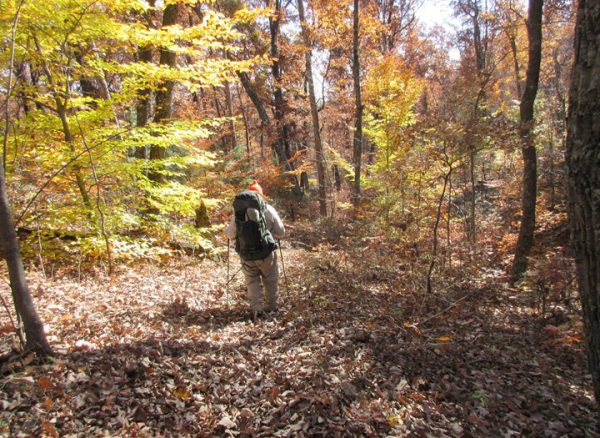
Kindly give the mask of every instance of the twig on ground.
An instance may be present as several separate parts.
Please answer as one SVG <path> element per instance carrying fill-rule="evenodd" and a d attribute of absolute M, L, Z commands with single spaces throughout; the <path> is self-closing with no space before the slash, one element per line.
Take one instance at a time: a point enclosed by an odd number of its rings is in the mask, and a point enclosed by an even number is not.
<path fill-rule="evenodd" d="M 5 299 L 2 295 L 0 295 L 0 299 L 6 311 L 12 326 L 16 333 L 19 339 L 22 349 L 23 350 L 25 350 L 25 345 L 26 345 L 22 332 L 19 327 L 15 323 Z"/>
<path fill-rule="evenodd" d="M 413 325 L 417 326 L 420 326 L 441 315 L 455 307 L 458 304 L 463 301 L 467 298 L 473 295 L 474 291 L 472 292 L 467 294 L 456 301 L 446 308 L 439 312 L 429 317 L 424 320 Z"/>
<path fill-rule="evenodd" d="M 295 240 L 289 240 L 288 238 L 287 242 L 294 246 L 300 246 L 311 250 L 312 246 L 303 242 Z"/>

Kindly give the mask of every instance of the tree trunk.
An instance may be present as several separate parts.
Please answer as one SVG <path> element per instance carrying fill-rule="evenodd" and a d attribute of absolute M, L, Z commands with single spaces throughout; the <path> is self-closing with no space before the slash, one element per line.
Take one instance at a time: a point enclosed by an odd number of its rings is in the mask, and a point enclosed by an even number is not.
<path fill-rule="evenodd" d="M 359 50 L 359 0 L 354 0 L 353 21 L 353 63 L 352 68 L 353 74 L 355 101 L 355 129 L 353 143 L 354 184 L 353 197 L 353 203 L 355 207 L 359 207 L 361 195 L 361 178 L 362 144 L 362 127 L 363 109 L 361 96 L 360 75 Z"/>
<path fill-rule="evenodd" d="M 474 147 L 472 145 L 469 160 L 469 172 L 470 194 L 470 210 L 468 222 L 468 233 L 470 241 L 474 244 L 477 241 L 476 236 L 477 229 L 476 224 L 476 206 L 477 198 L 476 193 L 475 170 L 476 152 Z"/>
<path fill-rule="evenodd" d="M 569 211 L 583 313 L 589 365 L 592 376 L 596 402 L 600 404 L 600 225 L 600 135 L 600 121 L 597 116 L 600 111 L 600 85 L 598 81 L 600 74 L 600 17 L 598 13 L 600 6 L 600 0 L 580 0 L 577 15 L 577 23 L 575 29 L 575 60 L 572 72 L 568 116 L 567 151 Z"/>
<path fill-rule="evenodd" d="M 540 71 L 542 43 L 542 22 L 543 0 L 530 0 L 527 24 L 529 47 L 529 56 L 524 93 L 520 105 L 520 127 L 519 132 L 522 143 L 523 167 L 522 212 L 521 225 L 511 272 L 512 283 L 518 281 L 527 269 L 527 259 L 533 245 L 536 209 L 537 185 L 537 158 L 532 129 L 534 114 L 534 104 L 537 93 Z"/>
<path fill-rule="evenodd" d="M 56 110 L 60 118 L 63 130 L 64 138 L 67 143 L 72 154 L 76 156 L 76 150 L 74 137 L 71 131 L 67 115 L 67 108 L 60 98 L 56 96 L 55 100 L 56 106 Z M 85 184 L 84 178 L 82 174 L 80 165 L 74 163 L 73 170 L 75 177 L 77 186 L 81 195 L 84 205 L 88 211 L 90 220 L 94 220 L 92 214 L 93 209 L 89 193 Z"/>
<path fill-rule="evenodd" d="M 338 192 L 340 192 L 342 183 L 341 176 L 340 174 L 338 165 L 334 164 L 332 167 L 332 173 L 333 173 L 336 190 Z"/>
<path fill-rule="evenodd" d="M 154 122 L 158 123 L 170 120 L 172 116 L 172 101 L 174 82 L 169 80 L 162 84 L 156 94 L 156 112 Z M 178 4 L 170 4 L 165 7 L 163 15 L 162 28 L 177 24 L 178 12 Z M 172 68 L 176 68 L 176 54 L 169 50 L 161 49 L 159 64 L 165 66 Z M 163 160 L 166 156 L 166 148 L 152 145 L 150 149 L 150 160 Z M 150 172 L 149 179 L 155 182 L 161 183 L 165 182 L 165 178 L 163 174 L 159 172 Z"/>
<path fill-rule="evenodd" d="M 243 87 L 254 106 L 260 118 L 261 122 L 263 128 L 267 128 L 270 124 L 270 119 L 268 115 L 267 111 L 263 102 L 254 88 L 247 73 L 243 72 L 238 72 L 237 74 Z"/>
<path fill-rule="evenodd" d="M 250 131 L 246 105 L 244 103 L 242 98 L 241 89 L 237 87 L 239 103 L 240 103 L 240 108 L 244 125 L 244 135 L 247 154 L 248 160 L 252 165 L 252 157 L 251 148 L 252 150 Z"/>
<path fill-rule="evenodd" d="M 150 103 L 152 91 L 146 88 L 141 90 L 140 91 L 136 103 L 136 127 L 141 128 L 146 127 L 151 118 L 151 114 Z M 152 49 L 149 47 L 138 48 L 138 54 L 139 62 L 148 63 L 152 63 Z M 141 145 L 135 148 L 135 157 L 139 159 L 147 159 L 147 149 L 146 145 Z"/>
<path fill-rule="evenodd" d="M 9 272 L 11 290 L 16 310 L 23 322 L 26 339 L 26 348 L 41 354 L 52 354 L 51 349 L 47 341 L 43 328 L 43 324 L 36 311 L 35 306 L 28 287 L 16 234 L 6 191 L 3 165 L 0 161 L 0 235 L 5 258 Z"/>
<path fill-rule="evenodd" d="M 232 150 L 237 146 L 237 137 L 235 127 L 233 107 L 231 94 L 230 83 L 225 81 L 224 88 L 226 100 L 227 116 L 229 119 L 230 117 L 229 126 L 230 133 L 229 131 L 228 137 L 229 149 Z"/>
<path fill-rule="evenodd" d="M 473 41 L 475 50 L 477 71 L 479 76 L 480 82 L 483 78 L 483 74 L 485 70 L 486 56 L 482 42 L 480 20 L 480 9 L 479 0 L 477 0 L 472 2 L 473 9 L 471 19 L 472 17 L 473 31 Z"/>
<path fill-rule="evenodd" d="M 85 76 L 81 76 L 79 80 L 81 91 L 82 96 L 91 98 L 96 99 L 100 98 L 100 88 L 96 83 L 93 77 Z M 76 55 L 77 62 L 82 66 L 84 66 L 83 54 L 80 53 Z M 97 105 L 95 103 L 90 106 L 93 108 L 97 108 Z"/>
<path fill-rule="evenodd" d="M 448 198 L 447 211 L 446 234 L 447 234 L 446 239 L 446 247 L 447 263 L 449 267 L 452 267 L 452 255 L 451 232 L 451 225 L 452 203 L 452 188 L 453 190 L 452 181 L 452 175 L 449 175 L 448 180 Z"/>
<path fill-rule="evenodd" d="M 510 31 L 506 31 L 507 36 L 510 42 L 511 51 L 513 59 L 513 65 L 515 77 L 515 81 L 517 96 L 522 97 L 522 90 L 520 74 L 520 67 L 518 57 L 518 51 L 516 41 L 516 32 L 511 29 Z"/>
<path fill-rule="evenodd" d="M 308 87 L 315 148 L 316 162 L 318 183 L 319 203 L 320 214 L 322 218 L 327 216 L 327 201 L 324 158 L 320 127 L 319 117 L 315 94 L 312 67 L 312 52 L 310 38 L 308 34 L 307 24 L 305 18 L 303 0 L 298 0 L 298 9 L 305 49 L 306 78 Z"/>
<path fill-rule="evenodd" d="M 263 147 L 264 131 L 271 129 L 271 122 L 264 104 L 257 92 L 254 88 L 246 72 L 238 72 L 238 76 L 246 93 L 252 102 L 258 114 L 261 121 L 261 160 L 264 155 Z M 275 138 L 272 147 L 280 162 L 281 163 L 286 163 L 288 159 L 286 155 L 281 138 L 281 130 L 276 129 Z M 287 163 L 285 167 L 289 170 L 294 170 L 292 163 Z"/>
<path fill-rule="evenodd" d="M 486 73 L 486 51 L 482 41 L 480 20 L 481 14 L 479 0 L 473 2 L 473 14 L 472 18 L 473 30 L 473 42 L 475 50 L 477 72 L 479 84 L 479 92 L 475 103 L 473 115 L 473 125 L 470 129 L 476 129 L 475 126 L 479 124 L 485 112 L 480 109 L 480 104 L 485 102 L 487 98 L 486 87 L 489 77 Z M 469 159 L 470 203 L 469 225 L 468 223 L 470 241 L 474 245 L 477 241 L 477 219 L 476 215 L 477 211 L 476 174 L 476 164 L 478 152 L 478 145 L 474 143 L 475 139 L 471 132 Z"/>
<path fill-rule="evenodd" d="M 272 60 L 271 71 L 273 76 L 274 86 L 274 113 L 276 121 L 277 138 L 273 145 L 281 163 L 287 163 L 290 157 L 289 149 L 288 126 L 285 120 L 285 108 L 286 104 L 281 83 L 281 62 L 278 44 L 278 39 L 280 31 L 281 9 L 281 0 L 275 0 L 274 9 L 274 17 L 269 17 L 270 39 L 270 53 Z"/>
<path fill-rule="evenodd" d="M 433 291 L 432 280 L 432 275 L 435 265 L 437 257 L 438 247 L 438 231 L 439 225 L 441 218 L 442 206 L 446 195 L 446 191 L 453 169 L 451 165 L 449 165 L 448 172 L 444 174 L 444 183 L 442 192 L 439 198 L 438 203 L 436 217 L 433 230 L 433 239 L 432 252 L 430 264 L 428 270 L 427 277 L 426 281 L 427 291 L 430 295 Z"/>
<path fill-rule="evenodd" d="M 32 80 L 31 68 L 30 64 L 26 61 L 21 61 L 16 71 L 16 78 L 21 84 L 18 91 L 18 95 L 25 114 L 28 114 L 31 109 L 29 105 L 29 101 L 26 92 L 27 89 L 33 85 Z M 38 109 L 42 108 L 39 103 L 36 103 Z"/>

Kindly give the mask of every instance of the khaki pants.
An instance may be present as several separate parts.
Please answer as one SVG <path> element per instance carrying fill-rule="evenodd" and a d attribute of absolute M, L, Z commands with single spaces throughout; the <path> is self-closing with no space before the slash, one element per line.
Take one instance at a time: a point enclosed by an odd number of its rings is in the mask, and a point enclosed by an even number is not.
<path fill-rule="evenodd" d="M 278 277 L 279 275 L 276 250 L 274 251 L 266 258 L 261 260 L 251 261 L 242 261 L 242 269 L 245 275 L 248 294 L 252 311 L 260 313 L 263 309 L 263 284 L 265 289 L 266 301 L 266 311 L 272 311 L 277 310 L 278 300 Z"/>

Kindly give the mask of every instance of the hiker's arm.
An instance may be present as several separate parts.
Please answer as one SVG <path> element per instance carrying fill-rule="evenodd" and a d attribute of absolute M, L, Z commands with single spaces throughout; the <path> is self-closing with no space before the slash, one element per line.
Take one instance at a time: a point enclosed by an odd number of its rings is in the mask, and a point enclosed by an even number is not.
<path fill-rule="evenodd" d="M 236 238 L 236 233 L 235 216 L 232 216 L 232 218 L 225 230 L 225 233 L 228 239 L 232 240 Z"/>
<path fill-rule="evenodd" d="M 268 205 L 267 207 L 267 211 L 271 217 L 272 224 L 270 224 L 271 226 L 269 227 L 272 234 L 275 239 L 282 239 L 285 235 L 285 228 L 283 223 L 281 219 L 276 211 L 272 206 Z"/>

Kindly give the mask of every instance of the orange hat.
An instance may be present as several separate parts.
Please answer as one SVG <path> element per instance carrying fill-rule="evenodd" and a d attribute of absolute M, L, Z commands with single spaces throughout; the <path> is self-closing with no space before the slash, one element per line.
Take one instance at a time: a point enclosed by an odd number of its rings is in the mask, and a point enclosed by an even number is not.
<path fill-rule="evenodd" d="M 263 195 L 263 191 L 262 188 L 256 180 L 253 180 L 253 181 L 247 190 L 252 191 L 254 191 L 258 193 L 262 196 Z"/>

